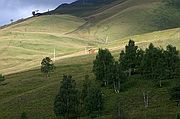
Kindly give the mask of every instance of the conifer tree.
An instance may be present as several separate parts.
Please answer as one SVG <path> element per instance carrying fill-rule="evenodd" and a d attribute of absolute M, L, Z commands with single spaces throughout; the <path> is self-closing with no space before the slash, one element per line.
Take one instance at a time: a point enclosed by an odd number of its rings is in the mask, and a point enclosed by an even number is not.
<path fill-rule="evenodd" d="M 177 52 L 176 47 L 171 46 L 173 45 L 169 45 L 166 47 L 166 51 L 164 52 L 165 56 L 166 68 L 167 69 L 166 72 L 167 76 L 168 74 L 168 78 L 174 78 L 176 74 L 177 64 L 177 63 L 179 59 L 178 54 L 178 50 Z"/>
<path fill-rule="evenodd" d="M 136 61 L 137 61 L 136 64 L 136 71 L 137 73 L 141 73 L 141 75 L 143 71 L 141 70 L 143 70 L 142 65 L 142 59 L 143 61 L 145 51 L 141 50 L 143 49 L 139 49 L 137 50 Z"/>
<path fill-rule="evenodd" d="M 87 95 L 92 84 L 90 83 L 92 83 L 90 79 L 89 80 L 89 75 L 87 75 L 86 74 L 85 79 L 83 82 L 82 94 L 81 95 L 83 102 L 84 100 Z"/>
<path fill-rule="evenodd" d="M 114 70 L 113 74 L 114 72 L 113 77 L 113 83 L 114 91 L 117 93 L 119 93 L 121 89 L 121 85 L 124 81 L 125 83 L 126 77 L 126 76 L 124 72 L 123 72 L 121 67 L 119 63 L 117 62 L 115 62 L 114 66 Z"/>
<path fill-rule="evenodd" d="M 90 86 L 88 93 L 87 91 L 87 96 L 85 98 L 84 103 L 85 109 L 89 116 L 90 115 L 95 115 L 99 116 L 101 111 L 103 108 L 103 101 L 101 89 L 97 86 L 91 85 L 91 88 Z"/>
<path fill-rule="evenodd" d="M 109 84 L 110 83 L 112 83 L 112 80 L 111 80 L 113 76 L 112 70 L 113 70 L 114 59 L 112 55 L 111 54 L 108 49 L 99 49 L 98 53 L 95 60 L 94 59 L 93 66 L 93 71 L 95 75 L 97 80 L 99 80 L 103 82 L 105 86 Z"/>
<path fill-rule="evenodd" d="M 178 113 L 176 117 L 176 119 L 180 119 L 180 114 Z"/>
<path fill-rule="evenodd" d="M 121 51 L 119 61 L 120 62 L 123 69 L 127 71 L 128 71 L 130 77 L 133 71 L 134 73 L 135 68 L 137 64 L 137 52 L 138 48 L 139 47 L 135 46 L 135 42 L 133 40 L 129 40 L 129 42 L 127 46 L 126 44 L 125 51 Z"/>
<path fill-rule="evenodd" d="M 72 79 L 72 76 L 68 76 L 64 75 L 63 77 L 63 81 L 61 83 L 60 89 L 58 94 L 55 99 L 54 104 L 54 112 L 57 117 L 59 117 L 63 116 L 64 118 L 65 119 L 73 118 L 77 118 L 79 114 L 79 101 L 78 90 L 76 89 L 76 85 L 75 80 Z"/>

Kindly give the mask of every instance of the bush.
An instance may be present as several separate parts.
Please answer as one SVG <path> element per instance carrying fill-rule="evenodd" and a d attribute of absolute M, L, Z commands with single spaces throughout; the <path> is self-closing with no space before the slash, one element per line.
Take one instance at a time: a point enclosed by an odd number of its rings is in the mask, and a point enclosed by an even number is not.
<path fill-rule="evenodd" d="M 5 79 L 5 78 L 1 73 L 0 75 L 0 81 L 4 81 Z"/>

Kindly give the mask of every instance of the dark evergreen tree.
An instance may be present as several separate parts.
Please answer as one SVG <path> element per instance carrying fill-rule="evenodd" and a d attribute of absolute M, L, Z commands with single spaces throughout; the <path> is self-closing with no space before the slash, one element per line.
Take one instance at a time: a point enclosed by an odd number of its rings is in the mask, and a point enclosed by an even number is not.
<path fill-rule="evenodd" d="M 89 116 L 90 115 L 95 115 L 99 116 L 101 112 L 101 111 L 103 108 L 103 101 L 101 89 L 98 87 L 93 85 L 93 87 L 91 84 L 91 88 L 90 86 L 88 93 L 87 91 L 87 96 L 85 98 L 84 103 L 85 109 Z"/>
<path fill-rule="evenodd" d="M 180 100 L 180 85 L 176 85 L 178 86 L 173 87 L 170 91 L 171 98 L 169 98 L 177 103 L 177 106 L 179 106 Z"/>
<path fill-rule="evenodd" d="M 60 89 L 58 94 L 55 99 L 54 106 L 54 112 L 57 117 L 59 117 L 63 116 L 64 118 L 65 119 L 77 118 L 79 115 L 79 94 L 77 88 L 76 90 L 76 85 L 75 80 L 72 79 L 72 76 L 68 76 L 64 75 L 63 77 L 63 81 L 61 83 Z"/>
<path fill-rule="evenodd" d="M 178 113 L 176 117 L 176 119 L 180 119 L 180 114 Z"/>
<path fill-rule="evenodd" d="M 155 79 L 153 80 L 158 80 L 160 88 L 161 86 L 161 81 L 166 78 L 166 68 L 165 70 L 166 65 L 164 53 L 163 49 L 158 48 L 156 47 L 151 43 L 147 49 L 146 49 L 143 60 L 142 59 L 142 63 L 143 73 L 146 78 Z"/>
<path fill-rule="evenodd" d="M 142 69 L 143 71 L 142 65 L 142 61 L 144 57 L 144 53 L 145 53 L 142 49 L 138 49 L 137 51 L 136 60 L 137 61 L 136 64 L 136 68 L 135 68 L 137 73 L 143 74 L 141 73 L 143 72 Z"/>
<path fill-rule="evenodd" d="M 145 51 L 141 66 L 141 70 L 142 70 L 145 77 L 148 78 L 158 80 L 159 82 L 160 88 L 161 86 L 161 82 L 163 79 L 174 78 L 176 76 L 176 72 L 179 59 L 178 57 L 178 53 L 176 49 L 177 48 L 170 45 L 169 44 L 164 52 L 164 50 L 157 47 L 153 47 L 155 46 L 151 43 L 147 49 Z"/>
<path fill-rule="evenodd" d="M 119 93 L 121 89 L 121 84 L 125 82 L 126 78 L 127 78 L 126 75 L 122 70 L 121 65 L 117 62 L 116 61 L 114 65 L 113 76 L 113 83 L 114 91 L 117 93 Z"/>
<path fill-rule="evenodd" d="M 105 86 L 109 84 L 110 83 L 112 83 L 113 71 L 112 73 L 113 68 L 114 60 L 113 56 L 111 54 L 108 49 L 99 49 L 98 53 L 95 60 L 94 59 L 93 66 L 93 71 L 95 75 L 97 80 L 99 80 L 103 82 Z"/>
<path fill-rule="evenodd" d="M 49 73 L 53 71 L 55 68 L 53 61 L 52 62 L 51 58 L 47 57 L 43 59 L 41 63 L 41 72 L 46 74 L 47 79 L 49 77 Z"/>
<path fill-rule="evenodd" d="M 84 100 L 87 95 L 92 84 L 90 83 L 92 83 L 90 79 L 89 80 L 89 75 L 87 75 L 86 74 L 85 79 L 83 82 L 82 94 L 81 95 L 83 102 Z"/>
<path fill-rule="evenodd" d="M 177 63 L 179 59 L 178 54 L 178 50 L 177 52 L 176 47 L 171 46 L 173 45 L 169 45 L 166 47 L 166 51 L 164 52 L 165 56 L 166 68 L 166 73 L 169 79 L 170 78 L 174 78 L 176 74 L 177 64 L 179 63 Z"/>
<path fill-rule="evenodd" d="M 20 119 L 28 119 L 27 115 L 24 111 L 21 115 Z"/>
<path fill-rule="evenodd" d="M 133 71 L 134 73 L 135 68 L 137 64 L 137 52 L 138 48 L 139 47 L 135 46 L 135 42 L 133 40 L 129 40 L 129 42 L 127 46 L 126 44 L 125 51 L 122 51 L 120 54 L 120 56 L 119 61 L 121 65 L 124 70 L 128 71 L 130 77 Z"/>

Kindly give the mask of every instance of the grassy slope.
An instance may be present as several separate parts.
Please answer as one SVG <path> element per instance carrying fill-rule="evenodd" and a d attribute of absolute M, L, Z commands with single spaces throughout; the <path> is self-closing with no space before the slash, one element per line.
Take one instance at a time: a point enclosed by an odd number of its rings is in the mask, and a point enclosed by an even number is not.
<path fill-rule="evenodd" d="M 40 73 L 40 69 L 36 69 L 29 71 L 8 75 L 6 77 L 6 81 L 0 83 L 0 117 L 8 119 L 16 118 L 18 119 L 20 115 L 23 111 L 27 112 L 29 117 L 32 119 L 44 119 L 55 118 L 53 112 L 53 104 L 54 98 L 57 93 L 59 86 L 60 81 L 63 74 L 72 74 L 74 78 L 78 84 L 78 89 L 82 84 L 82 80 L 84 79 L 84 75 L 89 74 L 91 79 L 95 79 L 92 73 L 92 62 L 96 55 L 87 55 L 85 56 L 77 57 L 65 59 L 56 62 L 57 69 L 56 70 L 49 79 L 46 79 L 44 75 Z M 180 112 L 179 108 L 176 108 L 175 103 L 169 100 L 168 89 L 179 81 L 179 77 L 175 80 L 167 80 L 163 82 L 163 88 L 159 88 L 149 80 L 142 80 L 140 76 L 136 76 L 130 78 L 126 84 L 124 84 L 124 91 L 119 94 L 114 94 L 112 89 L 103 89 L 105 101 L 105 108 L 102 117 L 97 119 L 112 119 L 112 111 L 115 104 L 114 104 L 117 99 L 123 100 L 123 105 L 125 110 L 131 119 L 166 119 L 174 119 L 177 112 Z M 156 45 L 160 45 L 164 46 L 164 43 L 173 44 L 180 50 L 179 40 L 174 37 L 180 38 L 177 35 L 180 31 L 179 29 L 166 30 L 168 31 L 157 32 L 136 36 L 131 37 L 136 40 L 141 47 L 144 47 L 151 42 L 155 43 Z M 120 41 L 112 43 L 112 45 L 106 46 L 100 46 L 103 47 L 115 48 L 115 51 L 118 45 L 118 50 L 124 46 L 127 42 L 129 38 L 125 38 Z M 148 91 L 150 96 L 150 106 L 147 110 L 143 106 L 143 98 L 142 91 Z M 119 52 L 116 51 L 113 53 L 115 57 L 118 57 Z M 154 36 L 158 37 L 158 41 L 150 39 Z M 83 117 L 82 119 L 87 119 L 87 117 Z"/>
<path fill-rule="evenodd" d="M 73 16 L 67 15 L 53 15 L 51 16 L 47 16 L 35 17 L 33 18 L 18 24 L 13 25 L 2 30 L 1 29 L 0 36 L 0 50 L 1 56 L 0 60 L 1 68 L 0 72 L 3 73 L 11 73 L 18 70 L 19 69 L 26 68 L 30 68 L 38 65 L 40 61 L 39 59 L 41 59 L 46 56 L 53 56 L 54 48 L 56 49 L 56 55 L 59 56 L 75 52 L 82 50 L 84 50 L 84 47 L 89 45 L 92 46 L 97 43 L 95 42 L 90 42 L 80 38 L 74 36 L 66 35 L 66 33 L 70 32 L 76 29 L 80 26 L 86 22 L 84 20 Z"/>
<path fill-rule="evenodd" d="M 108 9 L 90 16 L 89 15 L 89 20 L 86 24 L 82 26 L 77 30 L 76 29 L 75 33 L 84 34 L 81 36 L 86 38 L 89 37 L 92 39 L 100 40 L 104 39 L 108 36 L 110 40 L 117 40 L 124 37 L 138 34 L 142 34 L 154 31 L 158 31 L 158 27 L 154 24 L 154 20 L 156 16 L 153 10 L 159 7 L 164 5 L 160 2 L 162 0 L 127 0 L 127 1 L 116 5 Z M 175 19 L 177 20 L 180 18 L 178 17 Z M 178 12 L 178 16 L 180 16 Z"/>

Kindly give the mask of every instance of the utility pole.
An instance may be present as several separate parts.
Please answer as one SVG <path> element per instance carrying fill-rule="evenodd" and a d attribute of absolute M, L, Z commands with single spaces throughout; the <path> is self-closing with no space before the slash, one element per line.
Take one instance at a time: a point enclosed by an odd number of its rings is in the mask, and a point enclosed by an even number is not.
<path fill-rule="evenodd" d="M 109 38 L 107 34 L 105 41 L 105 45 L 106 43 L 107 45 L 108 41 Z"/>
<path fill-rule="evenodd" d="M 87 47 L 85 47 L 85 55 L 87 51 Z"/>

